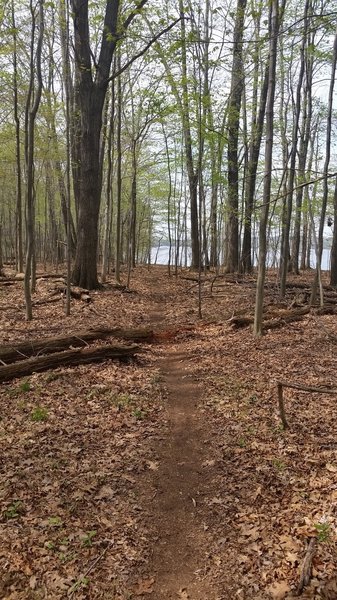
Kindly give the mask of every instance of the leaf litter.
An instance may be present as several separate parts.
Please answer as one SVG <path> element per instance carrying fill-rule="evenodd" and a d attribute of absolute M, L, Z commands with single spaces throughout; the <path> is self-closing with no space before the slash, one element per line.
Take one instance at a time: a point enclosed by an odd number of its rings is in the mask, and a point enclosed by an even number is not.
<path fill-rule="evenodd" d="M 197 319 L 197 291 L 187 280 L 168 278 L 165 269 L 136 269 L 130 295 L 112 288 L 94 295 L 94 309 L 73 300 L 71 317 L 64 317 L 62 303 L 36 306 L 34 322 L 25 323 L 22 305 L 22 285 L 11 286 L 0 300 L 2 319 L 1 343 L 52 334 L 57 335 L 95 326 L 147 326 L 155 313 L 161 315 L 160 327 L 182 326 L 174 341 L 178 352 L 188 354 L 188 373 L 200 391 L 197 408 L 203 420 L 209 446 L 201 468 L 209 483 L 207 494 L 191 503 L 209 540 L 207 577 L 213 579 L 219 598 L 276 599 L 294 598 L 309 541 L 314 535 L 318 540 L 310 582 L 301 597 L 306 598 L 336 598 L 337 484 L 335 397 L 286 389 L 285 402 L 290 429 L 283 432 L 278 415 L 276 381 L 281 380 L 319 387 L 333 384 L 336 367 L 335 344 L 325 334 L 325 329 L 337 336 L 337 326 L 333 316 L 310 317 L 277 330 L 271 330 L 260 340 L 253 339 L 250 329 L 232 330 L 228 322 L 233 307 L 251 310 L 255 289 L 227 283 L 225 295 L 203 299 L 203 322 Z M 2 484 L 0 491 L 0 566 L 1 570 L 0 597 L 6 599 L 83 598 L 87 599 L 153 597 L 157 577 L 149 571 L 158 528 L 147 501 L 152 477 L 160 476 L 160 444 L 169 434 L 165 408 L 166 395 L 158 365 L 169 341 L 148 348 L 135 362 L 127 364 L 111 362 L 61 369 L 1 385 L 0 462 Z M 175 597 L 189 597 L 188 587 L 181 586 Z M 41 299 L 48 291 L 40 286 L 35 299 Z M 206 576 L 197 571 L 196 579 Z"/>

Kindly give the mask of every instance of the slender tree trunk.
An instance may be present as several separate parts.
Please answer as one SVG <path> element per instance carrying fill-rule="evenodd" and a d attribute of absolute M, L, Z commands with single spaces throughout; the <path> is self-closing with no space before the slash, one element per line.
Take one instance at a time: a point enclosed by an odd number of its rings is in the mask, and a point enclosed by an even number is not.
<path fill-rule="evenodd" d="M 269 74 L 269 65 L 267 65 L 265 71 L 261 92 L 260 101 L 260 105 L 257 117 L 253 119 L 252 127 L 249 146 L 249 154 L 247 170 L 247 178 L 245 190 L 245 206 L 244 231 L 242 249 L 242 271 L 247 273 L 251 272 L 253 266 L 252 261 L 252 218 L 254 207 L 254 202 L 256 183 L 257 171 L 260 152 L 265 114 L 268 88 Z"/>
<path fill-rule="evenodd" d="M 117 157 L 116 174 L 116 184 L 117 188 L 116 197 L 116 233 L 115 246 L 116 250 L 115 271 L 115 276 L 117 283 L 120 283 L 120 270 L 122 258 L 122 248 L 121 225 L 121 209 L 122 187 L 122 145 L 121 141 L 122 119 L 122 94 L 121 77 L 119 76 L 117 80 L 117 113 L 116 150 Z M 120 66 L 120 53 L 118 52 L 116 57 L 117 67 L 118 69 Z"/>
<path fill-rule="evenodd" d="M 312 91 L 311 76 L 309 80 L 309 73 L 307 73 L 306 78 L 307 80 L 306 85 L 304 102 L 300 144 L 299 151 L 297 184 L 300 185 L 305 182 L 305 172 L 309 145 L 312 115 Z M 304 189 L 300 186 L 296 193 L 296 208 L 292 249 L 292 264 L 294 273 L 298 275 L 299 271 L 300 236 L 301 232 L 303 195 Z"/>
<path fill-rule="evenodd" d="M 313 303 L 317 292 L 317 286 L 320 281 L 320 275 L 322 256 L 323 252 L 324 230 L 325 221 L 328 196 L 328 174 L 330 161 L 331 149 L 332 116 L 334 90 L 337 59 L 337 30 L 334 39 L 330 81 L 328 101 L 328 108 L 326 134 L 325 159 L 323 172 L 325 177 L 323 181 L 323 194 L 322 198 L 320 220 L 317 245 L 318 245 L 317 259 L 316 272 L 313 284 L 311 298 L 311 303 Z M 321 292 L 321 306 L 323 303 L 323 298 Z"/>
<path fill-rule="evenodd" d="M 330 285 L 337 286 L 337 177 L 335 181 L 334 198 L 334 212 L 333 231 L 333 235 L 331 251 L 331 268 L 330 281 Z"/>
<path fill-rule="evenodd" d="M 22 211 L 22 181 L 21 158 L 20 119 L 19 115 L 18 100 L 17 45 L 17 34 L 15 17 L 14 0 L 12 0 L 11 6 L 12 14 L 13 56 L 13 101 L 14 109 L 15 131 L 16 165 L 16 268 L 18 272 L 22 273 L 24 268 L 23 261 L 23 234 Z"/>
<path fill-rule="evenodd" d="M 261 214 L 259 234 L 259 259 L 254 322 L 254 336 L 262 336 L 263 312 L 264 287 L 266 267 L 267 247 L 267 239 L 266 234 L 267 230 L 271 188 L 272 172 L 273 138 L 274 122 L 274 104 L 276 80 L 277 46 L 280 17 L 279 12 L 280 10 L 278 0 L 273 0 L 270 6 L 269 27 L 269 33 L 270 37 L 269 48 L 269 72 L 268 93 L 266 107 L 266 131 L 264 185 L 263 190 L 263 205 Z"/>
<path fill-rule="evenodd" d="M 182 81 L 182 112 L 183 132 L 185 144 L 185 149 L 186 165 L 188 177 L 190 198 L 191 232 L 191 238 L 192 260 L 191 267 L 195 269 L 199 269 L 200 251 L 199 228 L 198 219 L 202 217 L 198 214 L 198 174 L 194 168 L 194 163 L 192 146 L 192 139 L 190 121 L 189 96 L 188 89 L 187 55 L 186 46 L 186 32 L 185 19 L 181 19 L 181 37 Z M 183 0 L 179 0 L 179 9 L 181 14 L 184 14 Z"/>
<path fill-rule="evenodd" d="M 32 27 L 30 51 L 30 81 L 26 104 L 25 127 L 25 152 L 26 174 L 26 243 L 27 247 L 26 254 L 26 262 L 24 282 L 24 287 L 26 310 L 26 319 L 31 321 L 32 317 L 31 285 L 33 273 L 33 287 L 34 285 L 34 231 L 35 209 L 34 170 L 34 145 L 35 121 L 40 103 L 42 91 L 42 77 L 41 66 L 42 46 L 44 30 L 44 0 L 39 0 L 38 7 L 38 17 L 30 0 L 30 8 L 32 20 Z M 34 49 L 35 43 L 35 35 L 36 27 L 38 27 L 38 36 L 36 50 Z M 36 69 L 37 83 L 35 87 L 35 78 L 34 73 Z M 34 54 L 36 55 L 34 65 Z"/>
<path fill-rule="evenodd" d="M 112 95 L 110 120 L 108 138 L 108 161 L 106 193 L 106 201 L 104 219 L 103 249 L 102 272 L 102 282 L 106 281 L 108 269 L 110 248 L 110 240 L 112 217 L 112 172 L 114 156 L 114 145 L 115 123 L 115 83 L 113 79 L 111 93 Z"/>
<path fill-rule="evenodd" d="M 238 0 L 237 5 L 234 31 L 233 58 L 231 78 L 231 85 L 228 116 L 228 148 L 227 152 L 228 164 L 228 250 L 226 266 L 226 271 L 231 273 L 239 270 L 239 176 L 238 147 L 240 116 L 242 97 L 244 86 L 244 77 L 242 57 L 242 49 L 246 0 Z"/>
<path fill-rule="evenodd" d="M 282 224 L 283 228 L 283 245 L 281 249 L 281 266 L 280 289 L 280 293 L 284 298 L 286 291 L 286 282 L 289 258 L 289 241 L 291 217 L 292 213 L 293 195 L 293 191 L 295 179 L 295 167 L 296 163 L 301 109 L 301 97 L 302 87 L 305 69 L 305 51 L 306 35 L 308 24 L 307 18 L 309 5 L 309 0 L 307 0 L 305 5 L 304 16 L 304 33 L 301 48 L 300 69 L 298 78 L 294 111 L 294 118 L 292 136 L 292 141 L 290 153 L 290 166 L 288 182 L 287 196 L 285 200 L 286 206 L 285 219 Z"/>

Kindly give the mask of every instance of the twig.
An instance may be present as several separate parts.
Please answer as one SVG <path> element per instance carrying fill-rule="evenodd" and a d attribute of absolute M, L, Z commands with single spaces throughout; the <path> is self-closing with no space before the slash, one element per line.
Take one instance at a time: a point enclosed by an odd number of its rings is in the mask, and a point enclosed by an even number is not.
<path fill-rule="evenodd" d="M 337 386 L 332 386 L 329 388 L 323 388 L 311 386 L 309 386 L 293 383 L 283 382 L 279 381 L 277 383 L 284 387 L 286 387 L 308 392 L 320 393 L 333 394 L 337 394 Z"/>
<path fill-rule="evenodd" d="M 289 425 L 286 419 L 284 403 L 283 394 L 283 387 L 286 387 L 306 392 L 321 393 L 333 395 L 337 395 L 337 389 L 332 387 L 330 388 L 322 388 L 302 385 L 300 384 L 277 381 L 277 385 L 278 401 L 280 417 L 284 428 L 285 429 L 289 428 Z"/>
<path fill-rule="evenodd" d="M 307 586 L 310 580 L 312 573 L 312 564 L 313 560 L 317 547 L 317 540 L 315 537 L 311 537 L 309 542 L 305 557 L 303 563 L 301 572 L 300 581 L 297 590 L 297 595 L 301 595 L 305 586 Z"/>
<path fill-rule="evenodd" d="M 87 577 L 97 564 L 105 555 L 108 549 L 113 543 L 113 541 L 110 541 L 107 545 L 102 553 L 96 557 L 96 558 L 87 569 L 73 585 L 70 589 L 68 593 L 69 598 L 73 597 L 73 596 L 77 590 L 78 591 L 80 587 L 82 581 Z"/>

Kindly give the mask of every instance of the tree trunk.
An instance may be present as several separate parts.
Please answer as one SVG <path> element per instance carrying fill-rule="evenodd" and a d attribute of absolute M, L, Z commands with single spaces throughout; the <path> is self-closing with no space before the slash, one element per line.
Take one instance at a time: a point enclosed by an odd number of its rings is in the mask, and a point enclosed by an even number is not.
<path fill-rule="evenodd" d="M 298 171 L 297 184 L 302 184 L 305 180 L 305 174 L 308 151 L 311 134 L 312 112 L 312 88 L 313 66 L 313 55 L 308 50 L 312 41 L 311 36 L 307 42 L 305 67 L 306 71 L 306 80 L 304 94 L 304 101 L 302 123 L 300 130 L 300 142 L 298 164 Z M 300 250 L 301 228 L 302 215 L 303 193 L 303 186 L 296 191 L 296 208 L 292 249 L 292 264 L 294 273 L 299 275 L 299 260 Z"/>
<path fill-rule="evenodd" d="M 15 126 L 15 138 L 16 160 L 16 235 L 16 268 L 19 273 L 23 272 L 23 237 L 22 214 L 22 180 L 21 157 L 21 149 L 20 122 L 18 100 L 18 81 L 17 58 L 17 35 L 14 5 L 14 0 L 12 0 L 12 25 L 13 47 L 13 102 Z"/>
<path fill-rule="evenodd" d="M 38 9 L 38 18 L 31 0 L 30 4 L 30 8 L 32 20 L 32 28 L 30 50 L 30 80 L 26 103 L 25 120 L 25 153 L 26 175 L 26 262 L 24 282 L 24 289 L 26 309 L 26 320 L 32 320 L 31 284 L 35 287 L 34 250 L 34 241 L 35 201 L 34 178 L 34 145 L 35 121 L 41 98 L 42 90 L 42 77 L 41 66 L 42 46 L 44 30 L 44 4 L 43 0 L 39 0 Z M 37 44 L 35 50 L 35 34 L 36 26 L 38 26 L 38 35 Z M 35 90 L 35 70 L 37 78 L 37 84 Z M 36 61 L 34 64 L 34 55 Z"/>
<path fill-rule="evenodd" d="M 109 81 L 112 60 L 119 35 L 117 31 L 120 0 L 110 0 L 105 3 L 104 27 L 98 59 L 93 65 L 93 56 L 90 46 L 89 7 L 89 0 L 71 0 L 74 26 L 74 40 L 76 63 L 76 87 L 75 96 L 77 105 L 75 113 L 80 115 L 79 165 L 78 163 L 79 178 L 76 182 L 78 202 L 77 245 L 72 280 L 75 284 L 88 289 L 95 289 L 99 287 L 97 271 L 98 222 L 101 196 L 102 176 L 100 165 L 100 141 L 104 103 Z M 146 4 L 147 0 L 140 0 L 121 26 L 125 31 L 137 13 Z"/>
<path fill-rule="evenodd" d="M 261 91 L 259 112 L 253 120 L 249 146 L 249 154 L 247 170 L 247 179 L 245 191 L 245 207 L 244 230 L 241 263 L 243 272 L 247 273 L 251 272 L 253 266 L 252 261 L 252 217 L 254 206 L 254 201 L 257 172 L 263 129 L 265 114 L 268 88 L 269 72 L 269 64 L 265 69 L 264 78 Z"/>
<path fill-rule="evenodd" d="M 290 153 L 290 166 L 288 184 L 287 195 L 285 199 L 286 206 L 285 219 L 282 224 L 283 230 L 281 254 L 280 292 L 281 296 L 285 296 L 289 257 L 289 239 L 293 200 L 293 191 L 295 179 L 295 169 L 297 153 L 301 107 L 302 86 L 305 69 L 305 52 L 306 36 L 308 25 L 308 21 L 307 17 L 309 5 L 309 0 L 307 0 L 304 12 L 304 31 L 300 54 L 301 52 L 300 70 L 297 85 L 296 96 L 296 100 L 294 108 L 294 118 L 292 136 L 292 141 Z"/>
<path fill-rule="evenodd" d="M 326 211 L 328 196 L 328 174 L 330 161 L 331 149 L 332 119 L 333 101 L 337 60 L 337 31 L 334 38 L 329 92 L 328 101 L 328 109 L 326 131 L 325 159 L 323 172 L 325 176 L 323 183 L 323 191 L 318 238 L 318 249 L 316 271 L 312 289 L 311 304 L 314 300 L 317 292 L 317 286 L 320 280 L 320 274 L 323 249 L 323 240 Z M 322 293 L 321 295 L 321 305 L 323 302 Z"/>
<path fill-rule="evenodd" d="M 238 271 L 239 267 L 239 178 L 238 147 L 240 116 L 244 80 L 244 76 L 242 58 L 242 47 L 245 10 L 247 0 L 238 0 L 236 14 L 234 33 L 233 56 L 231 79 L 231 85 L 228 115 L 228 149 L 227 153 L 228 161 L 228 250 L 226 266 L 226 272 L 232 272 Z"/>
<path fill-rule="evenodd" d="M 266 131 L 265 154 L 265 169 L 263 193 L 263 204 L 260 222 L 259 239 L 259 255 L 258 278 L 256 292 L 256 298 L 254 322 L 254 336 L 262 336 L 263 307 L 267 249 L 267 230 L 270 200 L 272 173 L 273 137 L 274 123 L 274 104 L 276 80 L 277 47 L 280 18 L 279 12 L 280 10 L 278 0 L 273 0 L 270 7 L 269 26 L 270 39 L 269 46 L 269 71 L 268 94 L 266 108 Z"/>
<path fill-rule="evenodd" d="M 334 198 L 334 212 L 333 233 L 333 237 L 331 251 L 331 266 L 330 281 L 330 285 L 337 286 L 337 177 L 335 181 Z"/>

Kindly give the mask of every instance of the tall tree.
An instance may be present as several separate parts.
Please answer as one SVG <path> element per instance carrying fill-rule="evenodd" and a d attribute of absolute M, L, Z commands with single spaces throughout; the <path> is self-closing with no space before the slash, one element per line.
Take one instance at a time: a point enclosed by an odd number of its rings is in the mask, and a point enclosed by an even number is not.
<path fill-rule="evenodd" d="M 305 48 L 307 40 L 308 18 L 309 0 L 307 0 L 305 5 L 304 14 L 304 29 L 301 46 L 300 55 L 300 67 L 296 92 L 296 97 L 293 108 L 294 116 L 293 120 L 292 141 L 290 151 L 290 165 L 287 195 L 285 200 L 286 204 L 285 217 L 282 229 L 281 261 L 280 294 L 285 297 L 286 287 L 286 281 L 289 257 L 289 238 L 291 222 L 293 198 L 293 191 L 295 179 L 295 168 L 298 149 L 299 128 L 302 100 L 302 87 L 305 71 Z"/>
<path fill-rule="evenodd" d="M 231 78 L 231 84 L 228 115 L 228 149 L 227 153 L 228 165 L 228 246 L 226 272 L 233 272 L 238 271 L 239 265 L 239 172 L 238 151 L 240 116 L 241 105 L 244 83 L 244 76 L 242 56 L 242 49 L 245 11 L 247 0 L 238 0 L 237 5 L 235 21 L 233 47 L 233 60 Z"/>
<path fill-rule="evenodd" d="M 30 78 L 28 92 L 26 101 L 25 122 L 25 156 L 26 178 L 26 261 L 24 282 L 24 286 L 26 310 L 26 319 L 31 321 L 32 317 L 31 286 L 32 270 L 34 258 L 34 250 L 35 234 L 34 230 L 35 220 L 35 193 L 34 170 L 34 158 L 35 122 L 41 99 L 42 89 L 42 73 L 41 66 L 43 35 L 44 35 L 44 0 L 39 0 L 38 6 L 34 8 L 32 0 L 30 0 L 30 9 L 32 21 L 32 27 L 30 47 Z M 36 30 L 38 30 L 36 41 Z"/>
<path fill-rule="evenodd" d="M 266 270 L 267 244 L 267 232 L 272 175 L 274 115 L 274 104 L 276 80 L 277 49 L 280 20 L 280 9 L 278 0 L 272 0 L 270 7 L 269 24 L 269 68 L 268 91 L 266 109 L 266 130 L 264 184 L 263 189 L 263 205 L 261 211 L 259 234 L 259 258 L 254 323 L 254 336 L 262 336 L 262 324 L 265 276 Z"/>
<path fill-rule="evenodd" d="M 109 82 L 112 60 L 118 40 L 123 36 L 136 15 L 148 1 L 142 0 L 135 2 L 135 7 L 124 20 L 123 24 L 119 24 L 120 0 L 107 0 L 105 4 L 104 21 L 98 57 L 96 61 L 90 43 L 89 0 L 71 0 L 73 14 L 76 69 L 76 90 L 75 94 L 78 104 L 77 109 L 80 116 L 80 128 L 79 157 L 77 245 L 75 260 L 72 277 L 74 283 L 85 288 L 92 289 L 99 287 L 97 271 L 98 222 L 101 196 L 102 178 L 100 158 L 100 138 L 102 126 L 102 118 L 105 98 Z"/>

